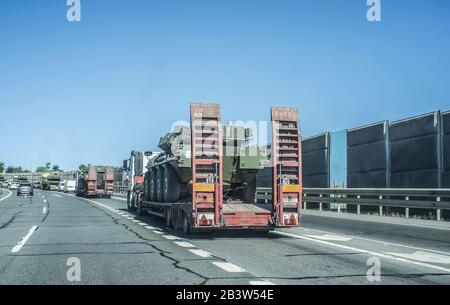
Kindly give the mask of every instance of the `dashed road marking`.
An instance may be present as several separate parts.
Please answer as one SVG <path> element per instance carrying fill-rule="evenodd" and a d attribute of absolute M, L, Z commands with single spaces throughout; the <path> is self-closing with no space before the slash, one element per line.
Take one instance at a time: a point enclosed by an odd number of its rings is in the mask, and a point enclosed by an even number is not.
<path fill-rule="evenodd" d="M 213 262 L 211 263 L 222 269 L 228 272 L 235 273 L 246 272 L 246 270 L 238 266 L 228 262 Z"/>
<path fill-rule="evenodd" d="M 190 252 L 198 256 L 205 258 L 211 257 L 212 255 L 212 254 L 206 251 L 199 249 L 189 249 Z"/>
<path fill-rule="evenodd" d="M 134 219 L 133 218 L 132 222 L 139 223 L 141 221 Z"/>
<path fill-rule="evenodd" d="M 163 232 L 156 230 L 151 231 L 156 234 L 165 234 Z"/>
<path fill-rule="evenodd" d="M 450 264 L 450 256 L 447 256 L 439 254 L 429 252 L 421 251 L 417 251 L 413 253 L 403 253 L 385 252 L 383 253 L 390 255 L 397 256 L 422 262 L 434 263 L 443 264 Z"/>
<path fill-rule="evenodd" d="M 142 222 L 138 222 L 137 224 L 142 226 L 146 226 L 147 224 Z"/>
<path fill-rule="evenodd" d="M 179 246 L 186 248 L 194 248 L 197 247 L 192 244 L 188 242 L 180 241 L 175 241 L 174 243 L 178 245 Z"/>
<path fill-rule="evenodd" d="M 325 234 L 323 235 L 304 235 L 306 236 L 322 240 L 333 241 L 342 241 L 344 242 L 352 240 L 353 238 L 338 235 L 330 234 Z"/>
<path fill-rule="evenodd" d="M 44 215 L 47 211 L 47 207 L 43 207 L 43 211 L 42 211 Z"/>
<path fill-rule="evenodd" d="M 152 226 L 145 226 L 146 229 L 152 230 L 156 229 Z"/>
<path fill-rule="evenodd" d="M 37 227 L 38 226 L 33 226 L 29 231 L 27 235 L 22 238 L 11 251 L 12 253 L 16 253 L 20 251 L 21 249 L 25 244 L 34 232 L 36 231 Z"/>
<path fill-rule="evenodd" d="M 52 194 L 55 196 L 59 198 L 61 198 L 63 197 L 57 194 Z"/>
<path fill-rule="evenodd" d="M 259 280 L 255 281 L 249 281 L 249 284 L 252 285 L 257 285 L 264 286 L 275 285 L 275 284 L 269 281 L 262 280 Z"/>
<path fill-rule="evenodd" d="M 177 237 L 172 235 L 163 235 L 162 237 L 169 240 L 176 240 L 181 239 Z"/>

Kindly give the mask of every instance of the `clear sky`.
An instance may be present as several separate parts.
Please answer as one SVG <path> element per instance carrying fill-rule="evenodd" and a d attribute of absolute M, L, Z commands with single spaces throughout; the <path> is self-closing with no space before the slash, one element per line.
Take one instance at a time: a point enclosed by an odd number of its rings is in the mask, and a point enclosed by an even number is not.
<path fill-rule="evenodd" d="M 450 0 L 382 0 L 382 22 L 368 23 L 366 0 L 160 0 L 81 0 L 81 22 L 69 23 L 66 18 L 66 0 L 0 0 L 0 161 L 29 169 L 50 161 L 67 170 L 84 163 L 120 165 L 132 149 L 155 150 L 160 136 L 177 120 L 188 120 L 190 102 L 221 102 L 223 120 L 268 120 L 270 105 L 296 106 L 300 108 L 303 136 L 310 136 L 326 131 L 339 130 L 386 119 L 393 120 L 440 109 L 450 110 Z"/>

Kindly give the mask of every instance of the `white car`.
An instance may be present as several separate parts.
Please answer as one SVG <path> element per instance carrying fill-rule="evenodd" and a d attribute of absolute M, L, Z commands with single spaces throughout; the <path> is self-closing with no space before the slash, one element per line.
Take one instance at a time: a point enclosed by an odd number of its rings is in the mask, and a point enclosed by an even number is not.
<path fill-rule="evenodd" d="M 61 181 L 63 182 L 60 182 L 57 188 L 58 193 L 59 192 L 63 192 L 64 190 L 64 186 L 65 188 L 66 181 Z"/>
<path fill-rule="evenodd" d="M 17 182 L 12 182 L 9 187 L 10 190 L 17 190 L 19 186 L 19 183 Z"/>
<path fill-rule="evenodd" d="M 70 180 L 66 181 L 63 191 L 64 191 L 64 193 L 74 192 L 73 193 L 76 191 L 76 181 L 74 180 Z"/>

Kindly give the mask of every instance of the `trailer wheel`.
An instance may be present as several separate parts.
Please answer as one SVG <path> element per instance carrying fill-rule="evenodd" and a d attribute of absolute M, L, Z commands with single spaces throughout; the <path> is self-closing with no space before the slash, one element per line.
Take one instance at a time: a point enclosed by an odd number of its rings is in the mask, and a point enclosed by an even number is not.
<path fill-rule="evenodd" d="M 170 228 L 172 225 L 172 213 L 170 209 L 165 209 L 164 213 L 165 223 L 166 227 Z"/>
<path fill-rule="evenodd" d="M 253 203 L 255 202 L 256 188 L 256 179 L 255 179 L 252 181 L 243 189 L 242 194 L 242 200 L 247 203 Z"/>
<path fill-rule="evenodd" d="M 163 174 L 164 170 L 162 167 L 158 167 L 156 174 L 156 198 L 158 202 L 163 202 L 164 198 L 163 193 Z"/>
<path fill-rule="evenodd" d="M 153 170 L 153 169 L 149 171 L 149 201 L 155 201 L 157 200 L 156 191 L 156 170 Z"/>
<path fill-rule="evenodd" d="M 182 228 L 183 232 L 187 235 L 190 234 L 191 228 L 189 217 L 188 213 L 183 213 L 183 219 Z"/>
<path fill-rule="evenodd" d="M 169 202 L 176 202 L 179 200 L 180 196 L 180 184 L 179 179 L 173 169 L 169 166 L 164 170 L 163 178 L 164 186 L 163 185 L 164 202 L 168 203 Z"/>
<path fill-rule="evenodd" d="M 144 178 L 144 199 L 147 201 L 151 200 L 150 197 L 150 176 L 151 176 L 150 172 L 147 172 Z"/>

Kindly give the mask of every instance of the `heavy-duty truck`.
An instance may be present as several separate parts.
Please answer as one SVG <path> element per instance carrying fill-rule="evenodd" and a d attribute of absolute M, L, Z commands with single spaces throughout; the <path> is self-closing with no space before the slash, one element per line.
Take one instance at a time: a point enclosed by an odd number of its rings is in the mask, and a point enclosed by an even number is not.
<path fill-rule="evenodd" d="M 301 166 L 301 141 L 297 109 L 275 107 L 271 109 L 272 121 L 273 202 L 269 204 L 255 204 L 256 176 L 266 162 L 266 157 L 258 147 L 247 145 L 252 131 L 233 125 L 222 126 L 219 104 L 190 104 L 190 124 L 189 128 L 181 127 L 161 138 L 159 147 L 164 151 L 149 161 L 143 184 L 133 190 L 134 201 L 129 202 L 128 208 L 137 210 L 139 216 L 147 213 L 165 218 L 166 225 L 181 229 L 187 234 L 193 231 L 200 231 L 222 229 L 250 229 L 264 231 L 270 231 L 277 227 L 292 227 L 299 226 L 301 219 L 302 177 Z"/>
<path fill-rule="evenodd" d="M 61 182 L 61 178 L 60 174 L 56 173 L 44 173 L 42 176 L 41 181 L 43 190 L 52 191 L 56 191 L 58 188 L 59 183 Z"/>
<path fill-rule="evenodd" d="M 104 197 L 111 198 L 114 191 L 114 171 L 113 167 L 109 166 L 99 166 L 89 165 L 86 171 L 80 172 L 77 182 L 76 195 L 80 197 Z"/>
<path fill-rule="evenodd" d="M 151 160 L 158 156 L 160 154 L 156 153 L 147 151 L 132 151 L 129 159 L 123 161 L 123 176 L 124 182 L 127 188 L 127 205 L 128 209 L 132 209 L 136 206 L 137 194 L 143 190 L 144 181 L 144 177 L 148 170 L 147 166 Z"/>

